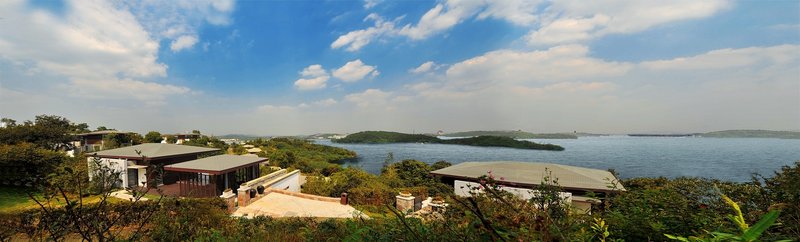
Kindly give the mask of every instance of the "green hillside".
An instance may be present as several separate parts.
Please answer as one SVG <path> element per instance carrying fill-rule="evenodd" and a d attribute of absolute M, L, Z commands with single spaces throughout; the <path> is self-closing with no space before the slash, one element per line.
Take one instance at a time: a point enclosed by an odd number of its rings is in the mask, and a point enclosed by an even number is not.
<path fill-rule="evenodd" d="M 539 134 L 522 131 L 467 131 L 465 132 L 458 132 L 446 134 L 443 136 L 448 137 L 462 137 L 485 136 L 495 136 L 508 137 L 518 139 L 576 139 L 579 137 L 577 135 L 568 133 L 541 133 Z"/>
<path fill-rule="evenodd" d="M 366 143 L 370 144 L 391 143 L 438 143 L 440 139 L 431 136 L 419 134 L 408 134 L 395 132 L 381 131 L 364 131 L 352 134 L 351 134 L 341 139 L 333 139 L 332 141 L 336 143 Z"/>
<path fill-rule="evenodd" d="M 541 144 L 533 142 L 517 140 L 511 137 L 495 136 L 479 136 L 467 138 L 451 139 L 440 139 L 436 137 L 425 135 L 411 134 L 407 134 L 395 132 L 379 131 L 365 131 L 351 134 L 344 138 L 340 139 L 333 139 L 332 142 L 339 143 L 359 143 L 374 144 L 397 143 L 432 143 L 447 144 L 492 147 L 503 147 L 523 149 L 551 150 L 558 151 L 565 150 L 561 146 L 550 144 Z"/>

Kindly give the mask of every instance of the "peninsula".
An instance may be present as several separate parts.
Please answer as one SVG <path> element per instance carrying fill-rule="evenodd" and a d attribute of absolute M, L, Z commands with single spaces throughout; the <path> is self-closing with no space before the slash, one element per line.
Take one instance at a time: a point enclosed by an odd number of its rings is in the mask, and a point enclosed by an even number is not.
<path fill-rule="evenodd" d="M 364 131 L 352 134 L 340 139 L 332 139 L 331 141 L 337 143 L 358 143 L 375 144 L 398 143 L 428 143 L 447 144 L 492 147 L 504 147 L 522 149 L 549 150 L 556 151 L 561 151 L 565 149 L 561 146 L 550 144 L 543 144 L 527 141 L 521 141 L 510 137 L 496 136 L 479 136 L 466 138 L 446 139 L 442 139 L 431 136 L 419 134 L 408 134 L 395 132 L 381 131 Z"/>

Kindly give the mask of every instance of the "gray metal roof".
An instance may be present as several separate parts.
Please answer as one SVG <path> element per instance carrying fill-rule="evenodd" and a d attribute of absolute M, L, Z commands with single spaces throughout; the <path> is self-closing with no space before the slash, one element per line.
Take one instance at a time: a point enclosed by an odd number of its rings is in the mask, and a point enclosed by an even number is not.
<path fill-rule="evenodd" d="M 112 157 L 119 158 L 140 159 L 142 155 L 150 159 L 173 156 L 193 154 L 213 151 L 217 151 L 220 149 L 214 148 L 201 147 L 193 146 L 172 144 L 156 143 L 147 143 L 143 144 L 96 152 L 96 155 L 100 157 Z M 137 154 L 136 151 L 140 151 L 141 155 Z"/>
<path fill-rule="evenodd" d="M 111 130 L 105 130 L 101 131 L 95 131 L 86 133 L 78 134 L 76 135 L 79 136 L 97 135 L 112 134 L 117 134 L 117 133 L 121 134 L 125 134 L 134 133 L 132 132 L 123 131 Z"/>
<path fill-rule="evenodd" d="M 602 170 L 548 163 L 510 161 L 484 161 L 480 162 L 465 162 L 431 172 L 431 174 L 442 176 L 471 179 L 475 179 L 481 176 L 487 175 L 490 170 L 497 181 L 501 183 L 511 183 L 531 186 L 540 185 L 546 174 L 546 170 L 551 172 L 551 178 L 557 178 L 559 186 L 569 189 L 587 190 L 596 191 L 610 191 L 611 181 L 618 182 L 614 175 L 607 171 Z M 616 187 L 621 190 L 625 190 L 620 183 Z"/>
<path fill-rule="evenodd" d="M 229 155 L 224 155 L 212 156 L 200 159 L 188 161 L 166 166 L 165 165 L 164 170 L 201 172 L 214 173 L 222 172 L 238 168 L 239 167 L 250 165 L 262 162 L 267 160 L 267 158 L 235 155 Z"/>

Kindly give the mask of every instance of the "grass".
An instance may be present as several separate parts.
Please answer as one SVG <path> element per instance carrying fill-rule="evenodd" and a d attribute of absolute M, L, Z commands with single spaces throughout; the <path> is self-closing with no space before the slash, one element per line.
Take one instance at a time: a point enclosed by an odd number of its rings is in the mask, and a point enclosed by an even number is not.
<path fill-rule="evenodd" d="M 28 197 L 27 193 L 30 191 L 34 191 L 35 196 L 41 196 L 31 188 L 19 187 L 12 187 L 0 186 L 0 212 L 9 212 L 31 208 L 35 208 L 37 206 L 35 202 Z"/>
<path fill-rule="evenodd" d="M 34 196 L 39 200 L 44 200 L 41 193 L 31 188 L 19 187 L 12 187 L 0 186 L 0 213 L 7 213 L 39 208 L 35 201 L 29 198 L 27 192 L 33 192 Z M 96 203 L 100 201 L 100 195 L 91 195 L 83 198 L 84 204 Z M 123 200 L 113 197 L 109 197 L 109 202 L 115 203 Z M 55 204 L 62 205 L 64 204 L 63 199 L 58 199 Z"/>

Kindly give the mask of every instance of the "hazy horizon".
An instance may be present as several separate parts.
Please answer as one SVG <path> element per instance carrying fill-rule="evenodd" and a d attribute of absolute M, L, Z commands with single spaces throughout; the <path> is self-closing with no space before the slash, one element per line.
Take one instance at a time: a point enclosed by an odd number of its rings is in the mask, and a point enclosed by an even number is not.
<path fill-rule="evenodd" d="M 223 0 L 191 1 L 0 1 L 0 117 L 24 121 L 41 114 L 61 115 L 74 122 L 142 133 L 153 130 L 165 133 L 199 130 L 206 134 L 291 135 L 382 130 L 409 133 L 451 132 L 481 130 L 522 130 L 535 133 L 578 132 L 612 134 L 645 133 L 695 133 L 739 129 L 800 131 L 800 1 L 729 1 L 725 0 L 648 2 L 634 1 L 410 1 L 245 1 Z"/>

